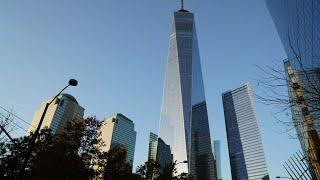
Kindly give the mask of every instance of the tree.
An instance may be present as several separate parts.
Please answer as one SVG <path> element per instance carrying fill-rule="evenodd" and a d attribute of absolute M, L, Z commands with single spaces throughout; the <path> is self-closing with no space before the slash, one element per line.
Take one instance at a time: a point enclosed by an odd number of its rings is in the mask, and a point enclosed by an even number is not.
<path fill-rule="evenodd" d="M 133 178 L 132 176 L 131 167 L 126 161 L 127 153 L 126 149 L 120 146 L 116 146 L 112 148 L 106 153 L 106 162 L 104 166 L 104 179 L 128 179 Z"/>
<path fill-rule="evenodd" d="M 178 175 L 177 176 L 177 172 L 176 168 L 177 162 L 175 161 L 171 163 L 167 164 L 162 168 L 157 162 L 152 160 L 149 160 L 137 168 L 137 175 L 139 175 L 141 180 L 194 180 L 193 176 L 187 173 L 182 173 Z"/>
<path fill-rule="evenodd" d="M 12 114 L 12 111 L 14 110 L 7 110 L 1 107 L 0 108 L 6 111 L 2 112 L 4 111 L 0 111 L 0 125 L 2 128 L 0 130 L 0 143 L 4 143 L 4 142 L 8 141 L 8 138 L 4 131 L 3 133 L 2 127 L 3 128 L 9 133 L 13 131 L 14 129 L 13 123 L 14 117 Z"/>
<path fill-rule="evenodd" d="M 287 127 L 286 132 L 296 128 L 297 135 L 306 156 L 310 163 L 310 167 L 316 172 L 314 176 L 320 179 L 320 142 L 318 133 L 320 128 L 319 124 L 320 120 L 320 61 L 319 57 L 314 56 L 313 51 L 306 50 L 306 39 L 297 37 L 293 42 L 291 37 L 288 36 L 288 45 L 291 54 L 289 58 L 284 61 L 284 68 L 269 66 L 266 68 L 257 67 L 264 73 L 264 78 L 258 80 L 258 85 L 264 88 L 263 95 L 257 95 L 258 99 L 265 104 L 276 106 L 278 110 L 277 115 L 285 112 L 287 117 L 292 116 L 292 121 L 280 121 Z M 297 25 L 299 30 L 300 23 L 298 21 Z M 301 41 L 305 41 L 302 44 Z M 301 49 L 303 46 L 303 52 Z"/>
<path fill-rule="evenodd" d="M 161 171 L 160 168 L 159 164 L 155 161 L 153 160 L 149 160 L 144 163 L 144 164 L 139 166 L 136 171 L 136 172 L 140 177 L 143 180 L 152 180 L 150 179 L 155 178 L 159 177 Z"/>
<path fill-rule="evenodd" d="M 178 175 L 178 179 L 181 180 L 194 180 L 193 176 L 187 173 L 180 173 L 182 174 Z"/>
<path fill-rule="evenodd" d="M 98 150 L 101 143 L 97 129 L 100 123 L 93 117 L 81 121 L 77 121 L 68 124 L 65 131 L 61 134 L 53 135 L 50 130 L 46 128 L 41 130 L 39 136 L 37 137 L 35 147 L 32 152 L 26 168 L 26 172 L 23 176 L 37 179 L 86 179 L 92 178 L 96 175 L 92 165 L 90 163 L 93 158 L 98 156 L 103 160 L 102 153 Z M 0 156 L 1 176 L 10 177 L 14 179 L 17 179 L 22 176 L 21 171 L 21 167 L 26 153 L 34 134 L 32 132 L 31 134 L 22 138 L 16 140 L 17 147 L 11 143 L 0 144 Z M 100 167 L 104 164 L 100 163 Z"/>

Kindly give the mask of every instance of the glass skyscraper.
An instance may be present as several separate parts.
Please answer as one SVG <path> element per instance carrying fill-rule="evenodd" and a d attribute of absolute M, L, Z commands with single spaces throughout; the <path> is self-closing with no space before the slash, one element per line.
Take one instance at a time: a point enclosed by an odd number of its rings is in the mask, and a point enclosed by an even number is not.
<path fill-rule="evenodd" d="M 266 3 L 274 23 L 276 27 L 284 48 L 292 66 L 295 69 L 301 69 L 300 63 L 296 60 L 301 59 L 302 63 L 305 68 L 311 68 L 320 67 L 320 23 L 320 5 L 319 0 L 265 0 Z"/>
<path fill-rule="evenodd" d="M 215 179 L 215 173 L 214 160 L 211 143 L 206 103 L 203 84 L 198 45 L 197 40 L 196 31 L 193 13 L 185 10 L 181 6 L 181 9 L 173 13 L 173 20 L 169 43 L 169 49 L 166 70 L 163 96 L 160 119 L 159 136 L 166 144 L 170 145 L 173 156 L 173 160 L 178 162 L 177 171 L 179 173 L 185 172 L 192 174 L 196 180 L 210 180 Z M 187 160 L 189 163 L 179 163 Z"/>
<path fill-rule="evenodd" d="M 157 162 L 160 166 L 162 168 L 171 163 L 172 163 L 173 159 L 173 155 L 171 153 L 171 149 L 169 145 L 165 144 L 165 142 L 155 134 L 151 132 L 150 131 L 149 140 L 148 159 L 148 160 L 152 160 Z"/>
<path fill-rule="evenodd" d="M 134 154 L 135 150 L 136 134 L 133 121 L 128 118 L 122 114 L 121 113 L 117 113 L 108 118 L 107 118 L 103 121 L 101 126 L 100 128 L 102 141 L 105 143 L 105 147 L 104 145 L 101 150 L 105 152 L 109 151 L 112 148 L 117 146 L 126 149 L 127 153 L 126 161 L 131 165 L 131 168 L 133 166 Z"/>
<path fill-rule="evenodd" d="M 158 136 L 155 134 L 151 132 L 150 133 L 149 138 L 148 153 L 148 160 L 152 160 L 156 161 L 157 146 L 158 142 Z"/>
<path fill-rule="evenodd" d="M 64 93 L 61 93 L 53 103 L 49 105 L 48 109 L 44 118 L 41 128 L 47 127 L 50 128 L 52 133 L 54 134 L 59 133 L 63 131 L 67 124 L 67 122 L 78 121 L 79 121 L 83 120 L 84 110 L 84 108 L 79 105 L 77 101 L 72 95 Z M 34 132 L 36 129 L 43 113 L 46 105 L 48 103 L 53 99 L 51 98 L 42 103 L 41 107 L 36 111 L 33 118 L 31 122 L 31 124 L 28 130 L 27 134 L 28 136 L 30 132 Z"/>
<path fill-rule="evenodd" d="M 228 91 L 222 94 L 226 128 L 228 143 L 229 154 L 232 178 L 234 180 L 254 180 L 269 179 L 263 148 L 258 125 L 256 117 L 253 103 L 251 90 L 248 84 L 242 86 L 233 90 Z"/>
<path fill-rule="evenodd" d="M 284 48 L 288 57 L 284 62 L 285 69 L 287 80 L 289 100 L 291 108 L 293 122 L 295 126 L 300 143 L 306 157 L 309 158 L 310 166 L 318 169 L 317 177 L 320 178 L 320 167 L 319 163 L 313 163 L 319 160 L 312 160 L 312 152 L 316 151 L 311 145 L 315 143 L 319 143 L 319 139 L 320 127 L 320 114 L 319 110 L 320 104 L 319 100 L 320 96 L 320 22 L 320 4 L 319 0 L 265 0 L 266 3 L 281 40 Z M 312 137 L 309 136 L 311 132 Z"/>

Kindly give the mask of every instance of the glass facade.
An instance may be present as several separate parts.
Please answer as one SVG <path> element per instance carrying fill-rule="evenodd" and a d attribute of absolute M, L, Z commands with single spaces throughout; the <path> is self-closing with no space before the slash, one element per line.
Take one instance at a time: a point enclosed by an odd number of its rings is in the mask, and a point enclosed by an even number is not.
<path fill-rule="evenodd" d="M 165 143 L 161 138 L 158 138 L 157 150 L 156 159 L 160 166 L 163 168 L 168 164 L 172 163 L 173 159 L 173 155 L 172 155 L 170 146 Z"/>
<path fill-rule="evenodd" d="M 47 127 L 50 128 L 52 133 L 55 134 L 63 131 L 67 123 L 67 122 L 74 121 L 78 121 L 83 119 L 84 112 L 84 108 L 79 105 L 77 101 L 72 95 L 63 93 L 61 93 L 53 103 L 49 105 L 48 109 L 44 118 L 41 128 Z M 31 131 L 35 131 L 36 127 L 37 127 L 45 108 L 46 104 L 50 102 L 53 99 L 51 98 L 42 103 L 41 107 L 35 113 L 27 134 L 28 135 Z"/>
<path fill-rule="evenodd" d="M 215 179 L 214 168 L 214 160 L 212 150 L 206 103 L 205 99 L 200 61 L 197 39 L 193 14 L 182 9 L 173 13 L 173 22 L 170 37 L 168 58 L 166 68 L 165 80 L 160 119 L 159 136 L 166 144 L 170 145 L 173 156 L 173 160 L 179 162 L 188 161 L 188 163 L 179 163 L 177 166 L 178 173 L 186 172 L 191 174 L 198 180 Z"/>
<path fill-rule="evenodd" d="M 320 5 L 319 0 L 265 0 L 266 3 L 283 45 L 291 64 L 294 69 L 301 69 L 300 63 L 296 59 L 301 59 L 304 68 L 311 68 L 320 67 L 320 17 Z"/>
<path fill-rule="evenodd" d="M 151 132 L 150 131 L 149 140 L 148 155 L 148 160 L 152 160 L 156 161 L 157 146 L 158 142 L 158 136 L 155 134 Z"/>
<path fill-rule="evenodd" d="M 221 149 L 220 142 L 219 140 L 215 140 L 214 143 L 214 154 L 216 165 L 217 180 L 222 180 L 221 171 L 221 151 L 220 153 Z"/>
<path fill-rule="evenodd" d="M 319 110 L 320 104 L 319 100 L 320 82 L 320 11 L 320 5 L 319 0 L 265 0 L 266 3 L 287 55 L 288 59 L 284 61 L 284 65 L 287 78 L 289 100 L 291 100 L 291 111 L 293 122 L 295 126 L 300 143 L 306 157 L 307 157 L 311 154 L 307 152 L 310 150 L 308 141 L 309 141 L 305 116 L 306 111 L 310 112 L 313 129 L 317 131 L 317 135 L 319 138 L 320 128 L 320 114 Z M 301 89 L 300 95 L 304 97 L 305 104 L 307 109 L 304 113 L 300 107 L 301 101 L 296 101 L 296 88 L 292 86 L 292 81 L 288 73 L 288 69 L 294 72 L 297 83 Z"/>
<path fill-rule="evenodd" d="M 148 156 L 148 160 L 152 160 L 157 161 L 157 162 L 162 168 L 166 166 L 168 164 L 172 163 L 173 159 L 173 155 L 172 155 L 170 146 L 168 145 L 160 138 L 155 134 L 151 132 L 149 138 L 149 145 Z"/>
<path fill-rule="evenodd" d="M 285 60 L 284 64 L 288 85 L 288 91 L 291 108 L 291 112 L 293 121 L 296 129 L 297 135 L 301 145 L 303 151 L 308 160 L 310 167 L 313 167 L 315 169 L 320 169 L 319 164 L 313 162 L 318 162 L 315 160 L 314 153 L 318 153 L 315 147 L 319 147 L 314 143 L 318 143 L 319 139 L 318 135 L 320 132 L 320 114 L 319 110 L 320 108 L 319 95 L 317 91 L 320 85 L 320 68 L 313 68 L 313 69 L 301 72 L 302 71 L 296 71 L 293 69 L 289 60 Z M 311 173 L 315 179 L 317 174 Z M 310 80 L 315 83 L 310 84 Z M 318 172 L 317 176 L 320 176 Z"/>
<path fill-rule="evenodd" d="M 132 168 L 133 164 L 136 138 L 136 132 L 134 128 L 134 122 L 122 114 L 118 113 L 106 119 L 102 122 L 102 126 L 100 128 L 101 134 L 101 138 L 105 145 L 102 149 L 102 150 L 106 152 L 110 150 L 112 148 L 116 146 L 119 146 L 125 148 L 127 152 L 127 161 L 131 166 Z"/>
<path fill-rule="evenodd" d="M 251 90 L 248 84 L 244 85 L 231 91 L 228 91 L 222 94 L 226 128 L 228 143 L 229 154 L 232 178 L 234 180 L 243 180 L 268 179 L 268 173 L 264 153 L 257 121 L 254 109 Z"/>

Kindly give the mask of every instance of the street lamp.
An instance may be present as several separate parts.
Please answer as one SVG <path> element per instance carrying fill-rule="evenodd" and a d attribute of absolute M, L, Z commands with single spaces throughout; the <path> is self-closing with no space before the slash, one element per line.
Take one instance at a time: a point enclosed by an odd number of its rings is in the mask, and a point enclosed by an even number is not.
<path fill-rule="evenodd" d="M 74 79 L 70 79 L 67 86 L 66 86 L 48 103 L 46 103 L 46 105 L 41 117 L 41 118 L 37 127 L 36 131 L 35 131 L 30 143 L 30 147 L 27 151 L 25 158 L 24 163 L 22 167 L 22 175 L 24 175 L 26 166 L 30 158 L 30 156 L 34 148 L 35 144 L 35 142 L 39 134 L 41 126 L 48 108 L 51 103 L 67 88 L 70 86 L 76 86 L 78 85 L 78 81 Z"/>
<path fill-rule="evenodd" d="M 293 178 L 287 177 L 276 176 L 276 178 L 277 178 L 281 179 L 279 178 L 284 179 L 290 179 L 295 180 Z"/>

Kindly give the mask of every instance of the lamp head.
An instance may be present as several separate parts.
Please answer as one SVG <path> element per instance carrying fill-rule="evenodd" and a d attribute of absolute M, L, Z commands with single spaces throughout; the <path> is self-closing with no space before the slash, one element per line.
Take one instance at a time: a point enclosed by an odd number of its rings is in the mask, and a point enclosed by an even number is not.
<path fill-rule="evenodd" d="M 77 86 L 78 82 L 78 81 L 74 79 L 70 79 L 69 81 L 69 85 L 72 86 Z"/>

